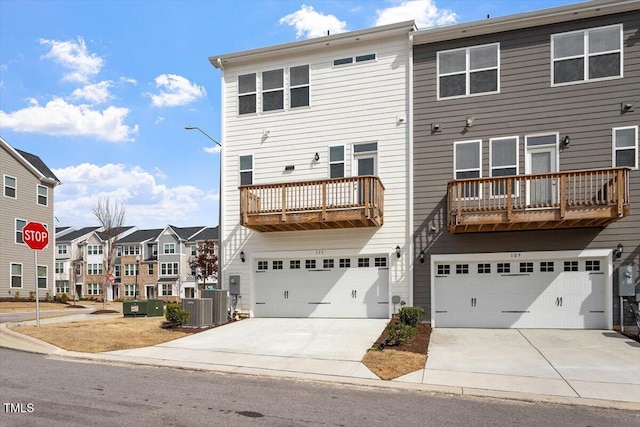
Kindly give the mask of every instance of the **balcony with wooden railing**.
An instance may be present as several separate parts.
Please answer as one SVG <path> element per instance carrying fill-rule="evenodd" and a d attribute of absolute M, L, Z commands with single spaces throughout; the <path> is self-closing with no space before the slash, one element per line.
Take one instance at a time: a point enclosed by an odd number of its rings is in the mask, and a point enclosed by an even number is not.
<path fill-rule="evenodd" d="M 448 183 L 448 230 L 453 233 L 572 228 L 589 227 L 603 227 L 629 214 L 629 168 L 609 168 L 540 174 L 454 180 Z"/>
<path fill-rule="evenodd" d="M 321 180 L 240 186 L 240 207 L 241 225 L 260 232 L 332 229 L 364 227 L 379 227 L 383 224 L 384 202 L 384 187 L 377 176 L 358 176 L 351 177 Z"/>

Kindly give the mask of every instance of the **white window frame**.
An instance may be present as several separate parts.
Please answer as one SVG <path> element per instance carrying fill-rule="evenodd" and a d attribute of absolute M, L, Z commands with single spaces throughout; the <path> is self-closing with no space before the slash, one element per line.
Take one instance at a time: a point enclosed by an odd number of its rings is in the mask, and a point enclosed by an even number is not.
<path fill-rule="evenodd" d="M 259 111 L 258 106 L 258 96 L 257 98 L 258 90 L 258 72 L 253 72 L 255 73 L 250 73 L 238 75 L 236 80 L 237 88 L 237 116 L 245 116 L 255 114 Z M 255 98 L 255 110 L 251 112 L 241 113 L 240 108 L 240 98 L 244 96 L 251 96 L 252 94 Z M 254 77 L 254 81 L 255 87 L 254 91 L 240 93 L 240 77 L 251 76 L 252 74 Z"/>
<path fill-rule="evenodd" d="M 436 84 L 436 100 L 442 100 L 457 99 L 461 98 L 487 95 L 500 93 L 500 77 L 501 73 L 500 52 L 500 42 L 478 45 L 446 50 L 437 52 L 436 71 L 437 75 Z M 494 68 L 497 72 L 496 90 L 492 91 L 476 93 L 470 93 L 470 77 L 471 73 L 492 70 Z M 496 66 L 492 67 L 488 67 L 471 70 L 470 67 L 470 54 L 471 50 L 479 48 L 485 48 L 490 46 L 497 46 L 496 57 Z M 452 96 L 440 97 L 440 78 L 445 76 L 460 75 L 464 73 L 465 75 L 465 94 Z M 440 74 L 440 55 L 446 53 L 454 52 L 455 51 L 465 51 L 465 59 L 466 63 L 464 71 L 451 72 Z"/>
<path fill-rule="evenodd" d="M 48 187 L 38 184 L 37 186 L 36 197 L 36 201 L 37 205 L 42 206 L 48 206 Z M 40 192 L 41 189 L 43 189 L 45 193 L 44 195 L 41 195 Z M 40 203 L 40 198 L 43 197 L 44 199 L 44 203 Z"/>
<path fill-rule="evenodd" d="M 17 178 L 15 177 L 10 175 L 4 174 L 3 177 L 3 196 L 8 198 L 17 199 Z M 6 194 L 7 188 L 12 188 L 14 191 L 14 196 L 7 196 Z M 6 181 L 7 178 L 13 179 L 14 181 L 13 187 L 9 186 Z"/>
<path fill-rule="evenodd" d="M 311 93 L 310 89 L 311 73 L 311 69 L 310 64 L 302 64 L 298 65 L 295 65 L 288 68 L 288 80 L 289 86 L 287 89 L 288 95 L 289 95 L 287 100 L 289 109 L 296 109 L 309 108 L 311 105 Z M 308 101 L 307 105 L 292 106 L 292 89 L 298 89 L 303 88 L 308 87 Z M 291 73 L 291 68 L 297 68 L 304 67 L 307 66 L 307 83 L 295 85 L 290 82 L 292 82 Z M 285 78 L 285 86 L 287 82 Z"/>
<path fill-rule="evenodd" d="M 624 72 L 624 36 L 622 23 L 613 25 L 591 28 L 580 30 L 554 34 L 551 35 L 550 63 L 551 87 L 586 83 L 590 82 L 617 79 L 623 78 Z M 589 79 L 589 59 L 591 57 L 619 52 L 620 56 L 620 75 Z M 589 32 L 600 30 L 619 27 L 620 41 L 620 48 L 616 50 L 598 52 L 593 54 L 589 53 Z M 554 66 L 556 61 L 562 61 L 578 58 L 583 58 L 583 80 L 578 80 L 567 82 L 555 83 L 555 77 Z M 557 59 L 554 57 L 555 45 L 555 38 L 577 33 L 583 33 L 583 53 L 579 55 L 570 56 Z"/>
<path fill-rule="evenodd" d="M 378 57 L 376 52 L 371 53 L 363 54 L 358 55 L 348 56 L 333 59 L 332 63 L 334 68 L 339 67 L 343 67 L 372 61 L 377 62 Z M 336 61 L 343 61 L 343 62 L 336 64 Z M 373 55 L 373 58 L 370 57 Z"/>
<path fill-rule="evenodd" d="M 113 271 L 114 277 L 121 277 L 121 265 L 119 264 L 115 265 Z"/>
<path fill-rule="evenodd" d="M 123 265 L 125 266 L 124 270 L 125 276 L 134 276 L 139 275 L 139 264 L 135 263 L 137 264 L 127 264 Z"/>
<path fill-rule="evenodd" d="M 48 289 L 48 266 L 46 265 L 38 265 L 37 268 L 37 281 L 38 289 Z M 40 274 L 41 269 L 44 269 L 44 275 Z M 44 280 L 44 286 L 40 285 L 41 280 Z"/>
<path fill-rule="evenodd" d="M 453 160 L 453 180 L 464 179 L 468 178 L 458 178 L 457 175 L 460 172 L 465 172 L 478 171 L 479 175 L 477 178 L 471 178 L 476 179 L 482 178 L 482 139 L 475 139 L 477 140 L 454 141 Z M 464 144 L 471 144 L 474 143 L 478 143 L 479 160 L 477 168 L 457 169 L 457 146 Z M 482 185 L 478 183 L 477 197 L 462 197 L 466 200 L 475 199 L 482 199 Z"/>
<path fill-rule="evenodd" d="M 21 244 L 26 246 L 23 239 L 23 229 L 25 225 L 29 222 L 27 220 L 19 218 L 15 218 L 14 224 L 15 230 L 15 243 L 17 244 Z M 20 229 L 18 229 L 18 221 L 23 221 L 24 223 L 23 227 Z M 18 234 L 20 235 L 20 239 L 21 241 L 18 240 Z"/>
<path fill-rule="evenodd" d="M 163 246 L 163 254 L 175 254 L 176 252 L 176 244 L 175 242 L 173 243 L 164 243 Z"/>
<path fill-rule="evenodd" d="M 260 101 L 260 111 L 263 113 L 269 113 L 273 112 L 284 111 L 286 106 L 285 97 L 285 68 L 277 68 L 261 71 L 260 76 L 260 88 L 261 88 L 260 92 L 261 96 Z M 268 89 L 264 89 L 264 73 L 280 71 L 282 75 L 282 86 L 272 88 Z M 265 110 L 264 105 L 265 104 L 264 99 L 265 94 L 274 93 L 276 92 L 282 92 L 282 108 L 273 109 Z"/>
<path fill-rule="evenodd" d="M 102 263 L 87 263 L 87 275 L 100 275 L 104 274 L 103 265 Z"/>
<path fill-rule="evenodd" d="M 238 158 L 239 176 L 239 184 L 242 185 L 253 185 L 255 181 L 254 168 L 254 155 L 252 154 L 246 154 L 244 155 L 240 155 Z M 251 168 L 249 169 L 242 169 L 241 164 L 241 158 L 244 157 L 251 157 Z M 242 173 L 244 172 L 251 172 L 251 183 L 249 184 L 242 184 Z"/>
<path fill-rule="evenodd" d="M 515 172 L 516 177 L 520 173 L 519 164 L 520 159 L 519 156 L 519 151 L 520 145 L 519 136 L 508 136 L 504 137 L 497 137 L 489 139 L 489 177 L 494 177 L 493 173 L 494 169 L 500 169 L 511 168 L 515 167 L 516 171 Z M 506 166 L 507 165 L 497 166 L 494 167 L 493 162 L 493 142 L 496 141 L 508 140 L 512 140 L 515 139 L 516 151 L 515 164 Z M 512 197 L 519 197 L 519 189 L 518 180 L 514 180 L 515 191 L 513 192 Z M 507 194 L 502 195 L 498 194 L 494 194 L 493 184 L 491 188 L 491 197 L 502 198 L 506 198 Z M 506 187 L 505 190 L 506 193 Z"/>
<path fill-rule="evenodd" d="M 125 284 L 124 287 L 124 296 L 127 297 L 135 297 L 136 295 L 136 285 L 134 284 Z"/>
<path fill-rule="evenodd" d="M 638 161 L 639 145 L 639 140 L 638 133 L 639 125 L 631 126 L 616 127 L 612 128 L 612 167 L 620 167 L 616 165 L 616 155 L 617 151 L 634 150 L 635 154 L 634 158 L 635 160 L 635 165 L 631 167 L 636 171 L 639 167 Z M 635 129 L 635 144 L 633 147 L 629 147 L 617 148 L 616 145 L 617 142 L 616 131 L 621 130 L 626 130 L 629 129 Z"/>
<path fill-rule="evenodd" d="M 148 266 L 148 275 L 153 275 L 154 273 L 154 265 L 153 263 L 149 263 Z"/>
<path fill-rule="evenodd" d="M 57 247 L 57 254 L 60 255 L 67 255 L 68 253 L 68 248 L 66 244 L 58 244 Z"/>
<path fill-rule="evenodd" d="M 92 245 L 87 245 L 87 254 L 90 255 L 99 255 L 103 254 L 103 249 L 102 245 L 98 244 L 90 244 Z"/>
<path fill-rule="evenodd" d="M 173 296 L 173 285 L 171 284 L 161 284 L 160 287 L 160 292 L 161 296 Z"/>
<path fill-rule="evenodd" d="M 23 281 L 24 271 L 23 264 L 21 263 L 12 262 L 10 263 L 9 274 L 9 288 L 12 289 L 22 289 L 24 285 L 24 279 Z M 12 270 L 14 265 L 20 266 L 20 271 L 19 275 L 14 275 Z M 20 286 L 14 286 L 13 283 L 13 278 L 15 277 L 19 277 L 20 279 Z"/>
<path fill-rule="evenodd" d="M 334 177 L 331 176 L 331 166 L 335 164 L 343 164 L 343 173 L 342 177 L 347 177 L 346 164 L 346 150 L 344 145 L 336 145 L 334 146 L 329 146 L 327 156 L 329 160 L 328 165 L 328 176 L 330 179 Z M 342 148 L 342 160 L 337 161 L 331 160 L 331 148 Z M 335 178 L 341 178 L 340 176 Z"/>
<path fill-rule="evenodd" d="M 55 273 L 58 274 L 64 274 L 64 268 L 65 262 L 63 261 L 56 261 L 55 264 Z"/>
<path fill-rule="evenodd" d="M 162 264 L 161 262 L 160 276 L 171 276 L 178 275 L 179 273 L 179 263 L 177 262 L 163 262 Z"/>
<path fill-rule="evenodd" d="M 87 294 L 90 295 L 94 296 L 98 295 L 102 295 L 102 285 L 97 283 L 90 283 L 88 284 L 87 285 Z"/>
<path fill-rule="evenodd" d="M 69 294 L 70 292 L 70 284 L 68 280 L 63 280 L 59 281 L 56 281 L 56 294 L 60 294 L 64 293 L 65 294 Z"/>

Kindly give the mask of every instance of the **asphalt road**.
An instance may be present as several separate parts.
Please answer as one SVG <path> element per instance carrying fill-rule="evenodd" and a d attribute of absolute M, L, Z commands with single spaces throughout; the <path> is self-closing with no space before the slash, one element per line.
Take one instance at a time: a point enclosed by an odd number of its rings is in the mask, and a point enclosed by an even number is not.
<path fill-rule="evenodd" d="M 636 412 L 547 404 L 537 404 L 426 393 L 248 376 L 161 368 L 120 366 L 62 360 L 0 348 L 0 396 L 3 406 L 0 415 L 0 423 L 3 427 L 16 426 L 310 426 L 533 426 L 625 426 L 640 425 L 640 413 Z"/>

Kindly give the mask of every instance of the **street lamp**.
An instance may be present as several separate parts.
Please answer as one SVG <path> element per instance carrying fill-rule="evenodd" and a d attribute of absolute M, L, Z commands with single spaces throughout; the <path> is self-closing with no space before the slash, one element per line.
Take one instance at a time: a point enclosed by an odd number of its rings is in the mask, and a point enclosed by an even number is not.
<path fill-rule="evenodd" d="M 134 293 L 134 297 L 136 300 L 139 294 L 138 289 L 138 278 L 140 262 L 140 255 L 136 255 L 136 261 L 135 280 Z"/>
<path fill-rule="evenodd" d="M 219 164 L 219 220 L 218 231 L 219 235 L 218 240 L 219 241 L 218 248 L 218 260 L 217 285 L 218 289 L 222 289 L 222 282 L 221 284 L 222 276 L 222 247 L 221 243 L 222 237 L 221 223 L 222 211 L 222 157 L 221 158 L 222 153 L 220 151 Z M 197 130 L 200 132 L 217 145 L 222 148 L 221 143 L 216 140 L 200 128 L 196 126 L 185 126 L 184 130 Z"/>

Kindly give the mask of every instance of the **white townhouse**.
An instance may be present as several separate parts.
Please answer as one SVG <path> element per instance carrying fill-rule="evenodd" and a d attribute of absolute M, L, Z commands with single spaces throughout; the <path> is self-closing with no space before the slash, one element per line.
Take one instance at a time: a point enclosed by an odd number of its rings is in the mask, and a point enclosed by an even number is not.
<path fill-rule="evenodd" d="M 66 228 L 56 233 L 55 246 L 55 295 L 64 294 L 78 298 L 83 295 L 84 275 L 82 272 L 84 263 L 83 250 L 85 241 L 91 236 L 93 232 L 103 230 L 99 227 L 93 226 L 80 228 L 76 230 L 72 227 Z"/>
<path fill-rule="evenodd" d="M 209 57 L 211 64 L 222 72 L 222 211 L 221 220 L 222 284 L 233 296 L 237 294 L 237 310 L 252 317 L 307 317 L 388 318 L 403 305 L 412 305 L 412 242 L 410 236 L 412 202 L 409 191 L 411 182 L 411 60 L 410 34 L 414 29 L 412 21 L 241 52 Z"/>

